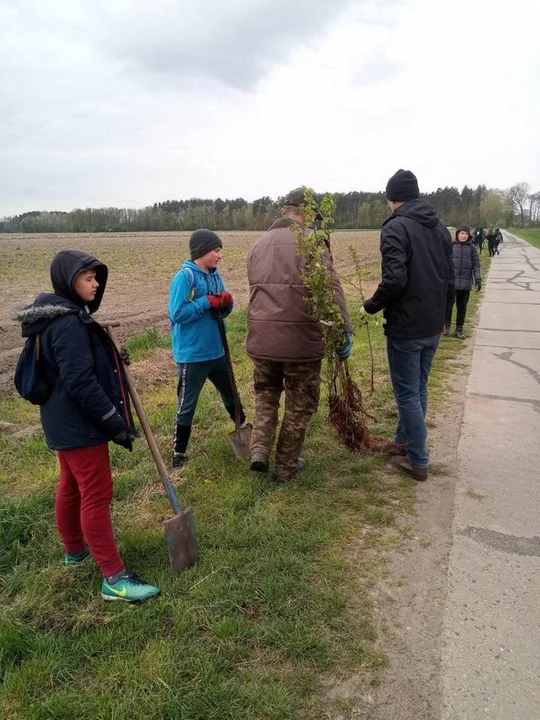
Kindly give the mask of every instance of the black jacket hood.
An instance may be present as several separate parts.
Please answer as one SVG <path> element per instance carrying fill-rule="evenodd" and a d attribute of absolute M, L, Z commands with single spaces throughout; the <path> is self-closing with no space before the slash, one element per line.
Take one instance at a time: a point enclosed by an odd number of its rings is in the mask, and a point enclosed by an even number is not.
<path fill-rule="evenodd" d="M 406 202 L 394 211 L 390 217 L 382 224 L 385 225 L 394 218 L 405 217 L 412 219 L 429 228 L 435 228 L 440 222 L 435 209 L 432 205 L 425 200 L 421 199 L 417 199 Z"/>
<path fill-rule="evenodd" d="M 40 293 L 33 302 L 17 309 L 13 315 L 13 319 L 21 324 L 23 338 L 42 332 L 53 319 L 68 314 L 78 314 L 82 321 L 92 322 L 90 315 L 99 308 L 107 282 L 108 267 L 95 258 L 78 250 L 59 251 L 52 261 L 50 271 L 54 293 Z M 94 300 L 86 304 L 77 294 L 73 288 L 74 282 L 78 273 L 86 269 L 95 269 L 99 286 Z"/>
<path fill-rule="evenodd" d="M 80 308 L 87 307 L 91 314 L 98 310 L 105 290 L 108 274 L 107 266 L 92 256 L 78 250 L 64 250 L 58 252 L 51 263 L 50 273 L 52 285 L 56 295 L 68 299 Z M 77 276 L 81 271 L 92 269 L 96 271 L 96 279 L 99 284 L 94 300 L 86 304 L 74 291 L 74 283 Z"/>

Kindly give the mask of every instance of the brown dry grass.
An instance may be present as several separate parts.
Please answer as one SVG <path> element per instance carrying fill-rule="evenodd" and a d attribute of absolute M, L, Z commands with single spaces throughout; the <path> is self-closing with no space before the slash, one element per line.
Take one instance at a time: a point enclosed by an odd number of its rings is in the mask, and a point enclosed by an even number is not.
<path fill-rule="evenodd" d="M 170 280 L 188 254 L 188 233 L 176 232 L 172 233 L 2 235 L 0 237 L 0 338 L 0 392 L 11 386 L 13 368 L 22 344 L 19 326 L 10 319 L 14 308 L 33 299 L 38 292 L 50 289 L 49 268 L 53 255 L 61 249 L 76 248 L 97 256 L 109 266 L 108 288 L 98 318 L 121 321 L 119 333 L 121 340 L 150 327 L 165 331 L 168 327 L 167 304 Z M 378 273 L 379 253 L 377 232 L 369 231 L 336 232 L 332 242 L 335 265 L 342 276 L 352 276 L 348 252 L 350 244 L 357 249 L 363 268 L 370 270 L 365 279 L 365 291 L 371 291 Z M 220 270 L 239 307 L 247 305 L 248 291 L 246 275 L 246 259 L 251 246 L 260 233 L 256 232 L 223 232 L 222 236 L 224 244 L 224 252 Z M 344 282 L 347 294 L 355 294 L 354 290 Z"/>

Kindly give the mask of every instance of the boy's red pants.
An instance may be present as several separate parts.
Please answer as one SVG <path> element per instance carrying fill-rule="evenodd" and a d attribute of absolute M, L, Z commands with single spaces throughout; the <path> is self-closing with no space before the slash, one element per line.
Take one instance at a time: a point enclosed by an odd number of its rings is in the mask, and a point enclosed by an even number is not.
<path fill-rule="evenodd" d="M 103 575 L 109 577 L 118 573 L 125 568 L 116 544 L 110 514 L 110 506 L 113 496 L 113 483 L 110 464 L 108 443 L 96 446 L 58 451 L 60 466 L 60 479 L 56 497 L 55 509 L 57 525 L 67 554 L 76 554 L 88 546 Z"/>

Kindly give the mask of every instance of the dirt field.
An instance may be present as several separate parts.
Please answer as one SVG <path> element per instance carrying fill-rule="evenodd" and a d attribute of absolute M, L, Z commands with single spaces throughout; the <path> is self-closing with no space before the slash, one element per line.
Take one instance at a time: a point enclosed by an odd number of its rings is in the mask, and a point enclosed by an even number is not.
<path fill-rule="evenodd" d="M 170 280 L 188 254 L 188 233 L 147 233 L 121 234 L 0 235 L 0 393 L 11 387 L 13 369 L 22 344 L 19 326 L 11 320 L 13 310 L 24 303 L 31 302 L 38 292 L 50 290 L 49 267 L 53 255 L 61 249 L 78 248 L 96 256 L 109 265 L 109 278 L 107 291 L 97 318 L 121 321 L 122 325 L 118 335 L 123 339 L 152 326 L 162 331 L 168 327 L 167 304 Z M 251 246 L 260 233 L 246 232 L 227 232 L 221 234 L 224 242 L 224 254 L 220 270 L 239 307 L 247 305 L 246 257 Z M 343 275 L 350 275 L 349 246 L 353 245 L 359 253 L 363 268 L 370 268 L 371 272 L 366 278 L 366 290 L 373 286 L 379 264 L 378 233 L 365 231 L 335 233 L 333 244 L 333 251 L 337 270 Z"/>

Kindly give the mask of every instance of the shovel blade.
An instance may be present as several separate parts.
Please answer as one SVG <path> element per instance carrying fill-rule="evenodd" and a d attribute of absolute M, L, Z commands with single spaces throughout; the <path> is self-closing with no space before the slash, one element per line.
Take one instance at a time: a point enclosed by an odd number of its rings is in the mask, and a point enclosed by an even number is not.
<path fill-rule="evenodd" d="M 229 434 L 229 439 L 233 448 L 237 458 L 242 458 L 249 455 L 250 451 L 252 428 L 252 424 L 246 424 L 246 427 L 239 427 Z"/>
<path fill-rule="evenodd" d="M 165 531 L 170 562 L 171 572 L 175 574 L 196 564 L 198 557 L 195 521 L 191 508 L 187 508 L 172 518 L 164 521 Z"/>

